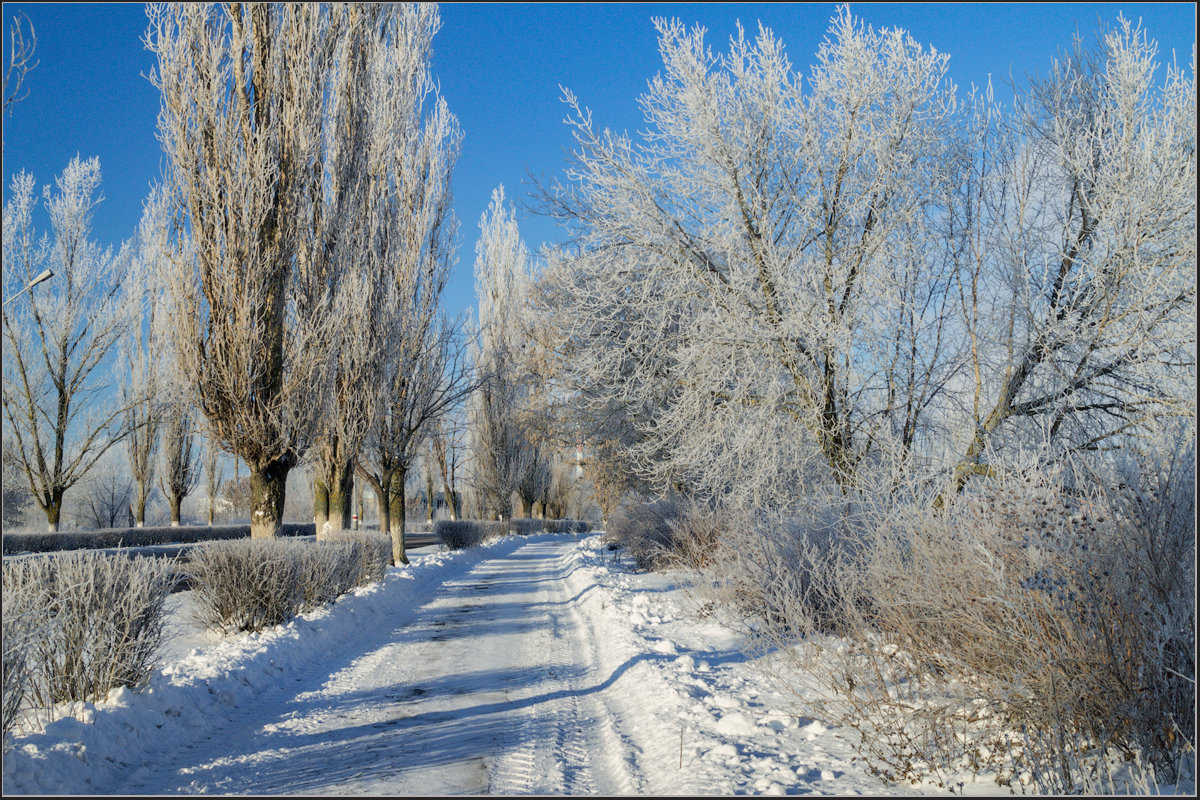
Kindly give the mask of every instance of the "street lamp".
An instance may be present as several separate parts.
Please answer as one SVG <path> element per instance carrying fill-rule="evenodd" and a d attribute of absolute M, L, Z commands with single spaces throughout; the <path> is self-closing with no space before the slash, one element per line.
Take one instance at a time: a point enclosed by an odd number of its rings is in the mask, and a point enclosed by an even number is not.
<path fill-rule="evenodd" d="M 31 289 L 38 284 L 52 277 L 54 274 L 51 269 L 46 269 L 30 281 L 29 284 L 1 304 L 0 305 L 6 305 L 22 293 Z"/>

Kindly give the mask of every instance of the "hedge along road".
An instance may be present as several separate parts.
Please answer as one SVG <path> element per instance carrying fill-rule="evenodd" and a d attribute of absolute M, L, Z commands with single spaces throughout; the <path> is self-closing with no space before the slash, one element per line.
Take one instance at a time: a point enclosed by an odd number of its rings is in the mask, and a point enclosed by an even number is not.
<path fill-rule="evenodd" d="M 630 716 L 637 714 L 606 691 L 618 676 L 598 668 L 600 642 L 578 601 L 590 587 L 572 579 L 574 536 L 513 537 L 472 567 L 409 597 L 394 579 L 384 586 L 406 604 L 389 623 L 338 638 L 337 647 L 299 671 L 280 676 L 278 684 L 230 709 L 229 721 L 207 726 L 203 737 L 135 769 L 117 793 L 381 794 L 620 794 L 654 789 L 638 771 L 637 747 L 625 730 L 644 727 Z M 336 609 L 328 623 L 338 624 Z"/>
<path fill-rule="evenodd" d="M 172 591 L 177 592 L 191 588 L 186 572 L 186 566 L 191 550 L 211 542 L 195 542 L 197 543 L 148 545 L 114 548 L 92 548 L 85 550 L 69 550 L 19 553 L 2 556 L 4 561 L 32 558 L 61 556 L 68 553 L 89 552 L 96 552 L 108 555 L 122 555 L 130 557 L 172 558 L 176 563 L 176 580 Z M 441 539 L 434 533 L 405 533 L 405 550 L 415 550 L 440 543 Z M 287 537 L 291 540 L 316 542 L 315 535 Z M 225 539 L 212 541 L 237 541 L 241 539 Z"/>

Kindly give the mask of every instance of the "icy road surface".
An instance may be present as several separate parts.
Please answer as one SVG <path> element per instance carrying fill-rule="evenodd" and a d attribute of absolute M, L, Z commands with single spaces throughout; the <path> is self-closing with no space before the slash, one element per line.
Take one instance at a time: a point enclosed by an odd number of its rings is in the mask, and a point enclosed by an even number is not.
<path fill-rule="evenodd" d="M 171 596 L 170 639 L 160 668 L 142 690 L 115 690 L 104 703 L 80 704 L 42 730 L 27 726 L 8 742 L 4 760 L 4 794 L 152 794 L 359 795 L 530 794 L 843 794 L 945 793 L 935 786 L 887 787 L 870 776 L 838 731 L 797 715 L 741 651 L 732 633 L 687 612 L 689 597 L 670 575 L 633 573 L 604 549 L 599 536 L 545 535 L 506 538 L 464 552 L 415 552 L 410 565 L 389 570 L 385 579 L 267 632 L 226 637 L 200 633 L 186 622 L 191 591 Z M 965 789 L 984 794 L 996 786 L 982 781 Z"/>

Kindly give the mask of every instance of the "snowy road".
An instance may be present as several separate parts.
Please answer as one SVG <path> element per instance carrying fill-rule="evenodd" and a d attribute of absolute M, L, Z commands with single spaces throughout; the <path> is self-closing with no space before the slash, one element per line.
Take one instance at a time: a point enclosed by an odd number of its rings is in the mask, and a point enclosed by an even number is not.
<path fill-rule="evenodd" d="M 468 793 L 627 793 L 642 785 L 621 741 L 619 718 L 606 704 L 605 679 L 592 652 L 597 640 L 578 611 L 569 578 L 573 540 L 525 540 L 504 557 L 487 560 L 445 582 L 415 613 L 356 639 L 349 650 L 337 653 L 330 672 L 316 667 L 285 682 L 287 692 L 269 691 L 177 756 L 140 769 L 123 791 L 135 793 L 373 794 Z"/>

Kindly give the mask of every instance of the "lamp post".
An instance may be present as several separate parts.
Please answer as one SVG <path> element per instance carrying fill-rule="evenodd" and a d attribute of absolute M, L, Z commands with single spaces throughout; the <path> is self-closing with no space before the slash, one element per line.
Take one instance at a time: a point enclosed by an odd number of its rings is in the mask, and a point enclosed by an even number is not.
<path fill-rule="evenodd" d="M 52 277 L 54 274 L 51 269 L 46 269 L 34 278 L 22 289 L 6 300 L 1 305 L 6 305 L 24 292 L 31 289 L 38 284 Z"/>

